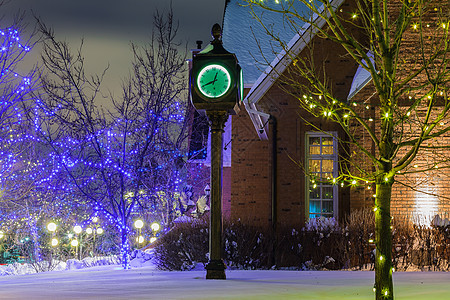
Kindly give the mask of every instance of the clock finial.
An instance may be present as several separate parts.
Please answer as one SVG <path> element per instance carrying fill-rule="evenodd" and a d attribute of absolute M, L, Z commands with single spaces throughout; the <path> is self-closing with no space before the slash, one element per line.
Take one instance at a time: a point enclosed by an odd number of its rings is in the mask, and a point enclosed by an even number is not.
<path fill-rule="evenodd" d="M 212 36 L 214 39 L 213 43 L 214 42 L 220 42 L 222 34 L 222 30 L 219 24 L 217 23 L 213 25 L 211 32 Z"/>

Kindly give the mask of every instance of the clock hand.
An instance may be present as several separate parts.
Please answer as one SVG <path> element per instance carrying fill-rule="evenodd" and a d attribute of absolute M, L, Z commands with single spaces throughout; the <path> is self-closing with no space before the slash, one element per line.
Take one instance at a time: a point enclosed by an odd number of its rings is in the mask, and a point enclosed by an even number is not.
<path fill-rule="evenodd" d="M 214 79 L 213 81 L 211 81 L 201 86 L 204 87 L 206 86 L 214 83 Z"/>
<path fill-rule="evenodd" d="M 208 85 L 213 84 L 214 86 L 214 84 L 217 80 L 218 73 L 217 72 L 213 80 L 201 86 L 204 87 Z"/>

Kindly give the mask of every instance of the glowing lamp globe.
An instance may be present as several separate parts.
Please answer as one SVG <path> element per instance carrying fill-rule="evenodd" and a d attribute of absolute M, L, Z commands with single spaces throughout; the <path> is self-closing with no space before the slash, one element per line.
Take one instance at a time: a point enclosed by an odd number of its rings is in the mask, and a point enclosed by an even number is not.
<path fill-rule="evenodd" d="M 90 234 L 94 233 L 93 232 L 92 228 L 86 228 L 86 233 L 90 235 Z"/>
<path fill-rule="evenodd" d="M 78 240 L 73 240 L 72 239 L 71 244 L 73 247 L 77 247 L 79 244 Z"/>
<path fill-rule="evenodd" d="M 151 237 L 150 239 L 150 243 L 152 243 L 156 241 L 158 239 L 155 237 Z"/>
<path fill-rule="evenodd" d="M 57 225 L 55 223 L 51 222 L 49 224 L 48 222 L 47 229 L 51 232 L 52 232 L 56 231 Z"/>
<path fill-rule="evenodd" d="M 80 234 L 82 231 L 82 230 L 81 226 L 77 225 L 75 226 L 74 227 L 74 231 L 76 234 Z"/>
<path fill-rule="evenodd" d="M 52 238 L 51 243 L 52 246 L 55 247 L 57 246 L 59 242 L 58 243 L 58 239 L 54 238 Z"/>
<path fill-rule="evenodd" d="M 144 238 L 141 234 L 137 239 L 136 237 L 136 241 L 140 244 L 144 242 Z"/>
<path fill-rule="evenodd" d="M 144 225 L 143 221 L 138 219 L 138 220 L 135 221 L 134 225 L 137 229 L 141 229 Z"/>
<path fill-rule="evenodd" d="M 98 228 L 97 230 L 97 234 L 103 234 L 104 230 L 102 228 Z"/>
<path fill-rule="evenodd" d="M 0 231 L 0 239 L 4 237 L 4 232 L 2 231 Z"/>
<path fill-rule="evenodd" d="M 160 229 L 160 225 L 156 222 L 155 222 L 151 224 L 151 227 L 152 231 L 159 231 Z"/>

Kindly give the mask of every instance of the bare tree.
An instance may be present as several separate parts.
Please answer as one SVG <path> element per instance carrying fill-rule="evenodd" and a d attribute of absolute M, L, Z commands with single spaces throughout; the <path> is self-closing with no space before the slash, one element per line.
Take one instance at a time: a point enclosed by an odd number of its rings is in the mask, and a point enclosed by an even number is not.
<path fill-rule="evenodd" d="M 294 62 L 281 77 L 286 86 L 285 91 L 298 99 L 302 109 L 319 118 L 324 118 L 340 124 L 349 139 L 340 141 L 348 151 L 347 156 L 341 158 L 340 176 L 331 180 L 351 185 L 363 182 L 376 185 L 375 199 L 376 252 L 375 275 L 376 299 L 393 299 L 392 269 L 391 254 L 392 249 L 391 226 L 391 196 L 394 183 L 405 184 L 401 178 L 418 172 L 443 171 L 448 167 L 448 146 L 443 138 L 448 138 L 450 129 L 449 119 L 450 103 L 448 96 L 450 86 L 449 49 L 449 21 L 450 9 L 448 1 L 410 1 L 364 0 L 346 1 L 350 6 L 340 6 L 344 1 L 319 0 L 315 1 L 300 0 L 311 13 L 304 15 L 296 10 L 292 1 L 284 1 L 277 6 L 269 5 L 261 1 L 248 0 L 249 5 L 256 6 L 283 14 L 292 27 L 300 30 L 304 28 L 319 39 L 327 39 L 344 48 L 347 55 L 370 75 L 372 93 L 361 101 L 337 98 L 322 63 L 314 60 L 314 40 L 309 45 L 311 53 L 299 57 L 266 26 L 267 33 L 280 43 L 287 56 Z M 373 115 L 366 107 L 373 108 Z"/>
<path fill-rule="evenodd" d="M 144 208 L 155 214 L 161 213 L 165 219 L 165 226 L 169 225 L 170 219 L 176 208 L 174 207 L 176 191 L 181 182 L 180 176 L 184 165 L 183 150 L 185 137 L 184 118 L 186 107 L 185 83 L 183 77 L 185 69 L 185 54 L 180 54 L 179 46 L 175 41 L 177 29 L 171 10 L 166 16 L 156 13 L 154 17 L 154 31 L 149 44 L 145 47 L 132 46 L 134 57 L 132 74 L 124 84 L 122 97 L 118 100 L 111 97 L 112 106 L 104 109 L 98 107 L 98 102 L 102 100 L 101 85 L 104 73 L 100 76 L 86 76 L 81 46 L 76 53 L 72 54 L 67 43 L 56 40 L 52 31 L 39 21 L 40 29 L 45 37 L 42 59 L 45 72 L 41 77 L 43 91 L 42 100 L 43 117 L 40 129 L 43 137 L 52 148 L 64 172 L 69 176 L 71 184 L 94 209 L 115 225 L 121 237 L 122 266 L 129 269 L 129 238 L 132 215 Z M 162 192 L 167 196 L 160 202 Z"/>
<path fill-rule="evenodd" d="M 27 32 L 23 19 L 25 14 L 17 14 L 12 21 L 12 25 L 0 29 L 0 152 L 0 214 L 3 220 L 2 224 L 6 225 L 8 220 L 26 220 L 29 226 L 22 226 L 32 232 L 34 222 L 33 209 L 28 201 L 36 189 L 36 178 L 30 170 L 35 168 L 34 151 L 33 152 L 35 141 L 33 131 L 33 123 L 28 120 L 27 116 L 29 112 L 35 109 L 33 92 L 37 87 L 36 66 L 28 66 L 22 61 L 28 56 L 39 39 L 34 30 Z M 9 235 L 8 228 L 3 228 Z M 0 7 L 5 3 L 1 2 Z"/>

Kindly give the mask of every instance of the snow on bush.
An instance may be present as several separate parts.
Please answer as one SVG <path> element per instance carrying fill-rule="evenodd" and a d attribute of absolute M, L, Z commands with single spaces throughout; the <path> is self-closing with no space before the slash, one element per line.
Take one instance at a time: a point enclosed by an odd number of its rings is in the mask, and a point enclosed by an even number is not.
<path fill-rule="evenodd" d="M 111 265 L 116 265 L 120 264 L 120 257 L 116 256 L 90 257 L 84 258 L 83 260 L 71 259 L 67 260 L 66 262 L 54 260 L 51 262 L 47 261 L 43 261 L 31 263 L 16 263 L 4 265 L 0 265 L 0 276 L 17 275 L 31 274 L 36 273 L 40 271 L 59 271 L 79 269 L 87 268 L 96 266 Z M 136 262 L 134 264 L 135 267 L 142 267 L 144 264 Z"/>
<path fill-rule="evenodd" d="M 330 232 L 337 231 L 340 229 L 338 223 L 334 217 L 332 218 L 318 217 L 320 218 L 311 218 L 305 225 L 304 230 L 308 231 L 321 232 Z"/>

